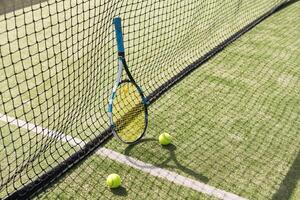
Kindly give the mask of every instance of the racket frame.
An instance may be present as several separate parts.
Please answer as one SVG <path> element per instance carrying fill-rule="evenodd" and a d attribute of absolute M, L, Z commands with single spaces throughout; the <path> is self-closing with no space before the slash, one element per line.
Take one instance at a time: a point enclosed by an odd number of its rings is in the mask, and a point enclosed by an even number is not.
<path fill-rule="evenodd" d="M 123 36 L 121 22 L 121 17 L 117 17 L 113 19 L 113 23 L 115 27 L 115 31 L 117 43 L 118 57 L 118 71 L 116 76 L 116 80 L 113 87 L 111 96 L 109 100 L 108 111 L 108 113 L 111 129 L 115 137 L 119 139 L 122 142 L 128 144 L 133 144 L 139 141 L 145 134 L 148 124 L 148 114 L 147 101 L 142 90 L 137 84 L 131 74 L 128 68 L 128 66 L 125 59 L 125 52 Z M 138 92 L 141 97 L 142 102 L 144 106 L 144 110 L 145 118 L 144 120 L 145 124 L 143 132 L 140 135 L 135 141 L 125 141 L 119 136 L 115 130 L 115 125 L 113 119 L 113 102 L 116 96 L 116 92 L 119 86 L 124 83 L 131 83 L 134 85 Z M 129 79 L 122 80 L 122 76 L 123 70 L 124 69 Z"/>

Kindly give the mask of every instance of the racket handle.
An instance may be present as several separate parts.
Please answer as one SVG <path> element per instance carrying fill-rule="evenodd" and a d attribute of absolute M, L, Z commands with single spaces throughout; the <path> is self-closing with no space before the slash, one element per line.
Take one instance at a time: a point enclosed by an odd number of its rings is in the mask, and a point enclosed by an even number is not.
<path fill-rule="evenodd" d="M 119 55 L 122 54 L 124 54 L 125 51 L 124 46 L 123 35 L 122 31 L 121 18 L 119 17 L 117 17 L 113 19 L 113 23 L 115 27 L 115 31 L 117 43 L 117 48 Z"/>

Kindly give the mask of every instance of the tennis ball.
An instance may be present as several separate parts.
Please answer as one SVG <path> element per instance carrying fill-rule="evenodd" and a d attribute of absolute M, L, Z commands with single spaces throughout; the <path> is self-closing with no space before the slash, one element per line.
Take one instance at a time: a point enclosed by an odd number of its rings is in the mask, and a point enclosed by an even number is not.
<path fill-rule="evenodd" d="M 167 145 L 171 143 L 171 139 L 172 139 L 170 135 L 167 133 L 162 133 L 159 137 L 159 143 L 163 145 Z"/>
<path fill-rule="evenodd" d="M 111 188 L 118 188 L 121 184 L 121 179 L 119 175 L 117 174 L 111 174 L 107 177 L 106 182 L 106 184 Z"/>

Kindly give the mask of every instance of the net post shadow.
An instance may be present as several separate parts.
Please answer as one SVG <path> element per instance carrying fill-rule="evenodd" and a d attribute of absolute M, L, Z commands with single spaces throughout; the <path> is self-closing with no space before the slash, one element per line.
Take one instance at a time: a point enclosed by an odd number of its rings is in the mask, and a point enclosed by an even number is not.
<path fill-rule="evenodd" d="M 276 192 L 272 197 L 272 200 L 279 200 L 286 199 L 290 199 L 292 194 L 295 189 L 297 185 L 297 183 L 300 179 L 300 151 L 298 151 L 298 153 L 296 157 L 288 171 L 285 177 L 280 184 L 279 188 Z"/>

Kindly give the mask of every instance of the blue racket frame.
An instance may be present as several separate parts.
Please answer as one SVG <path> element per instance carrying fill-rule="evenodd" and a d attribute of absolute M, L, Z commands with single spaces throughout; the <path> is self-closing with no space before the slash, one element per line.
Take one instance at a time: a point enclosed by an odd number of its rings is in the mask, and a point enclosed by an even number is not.
<path fill-rule="evenodd" d="M 148 123 L 148 116 L 147 101 L 141 88 L 137 85 L 130 72 L 128 68 L 128 66 L 125 59 L 125 52 L 123 36 L 122 29 L 122 25 L 121 18 L 117 17 L 113 19 L 113 23 L 115 27 L 115 34 L 117 43 L 118 59 L 118 71 L 116 76 L 116 80 L 113 87 L 111 96 L 109 100 L 108 109 L 108 113 L 111 129 L 115 137 L 116 137 L 121 141 L 128 144 L 132 144 L 137 142 L 138 141 L 144 136 L 147 129 Z M 119 86 L 125 82 L 129 82 L 133 84 L 137 89 L 141 97 L 141 99 L 145 109 L 145 125 L 142 135 L 134 141 L 130 142 L 122 140 L 116 132 L 115 129 L 115 125 L 113 121 L 113 103 L 114 99 L 116 96 L 116 92 Z M 127 79 L 122 81 L 122 77 L 123 69 L 125 69 L 125 71 L 128 76 L 129 80 Z"/>

